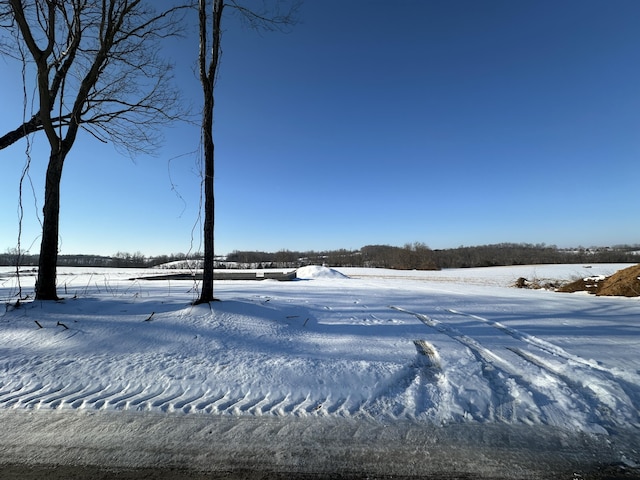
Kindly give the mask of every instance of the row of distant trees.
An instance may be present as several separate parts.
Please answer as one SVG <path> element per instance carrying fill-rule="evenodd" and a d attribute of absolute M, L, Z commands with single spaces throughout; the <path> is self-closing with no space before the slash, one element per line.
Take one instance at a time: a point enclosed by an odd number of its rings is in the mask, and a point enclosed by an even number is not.
<path fill-rule="evenodd" d="M 226 262 L 220 265 L 264 267 L 293 268 L 304 265 L 315 264 L 324 264 L 334 266 L 359 266 L 404 269 L 414 269 L 431 270 L 439 268 L 432 255 L 433 251 L 420 242 L 399 247 L 384 245 L 372 245 L 363 247 L 358 250 L 351 250 L 343 249 L 327 251 L 307 251 L 303 252 L 284 250 L 273 253 L 249 251 L 234 251 L 226 257 Z"/>
<path fill-rule="evenodd" d="M 334 266 L 367 267 L 428 270 L 447 268 L 458 268 L 538 264 L 585 263 L 637 263 L 640 259 L 640 245 L 621 245 L 613 247 L 601 247 L 565 249 L 543 244 L 521 244 L 507 243 L 433 250 L 422 243 L 412 243 L 401 247 L 385 245 L 369 245 L 357 250 L 344 250 L 300 252 L 285 250 L 273 253 L 250 251 L 235 251 L 226 257 L 226 261 L 219 267 L 230 266 L 265 268 L 271 267 L 282 268 L 291 268 L 311 264 L 323 264 Z"/>
<path fill-rule="evenodd" d="M 154 256 L 146 256 L 140 252 L 131 253 L 125 252 L 119 252 L 111 256 L 74 254 L 68 255 L 59 255 L 58 258 L 57 266 L 67 266 L 129 268 L 146 268 L 178 261 L 197 259 L 198 261 L 204 257 L 200 252 L 192 254 L 176 253 Z M 25 254 L 19 254 L 16 249 L 10 249 L 5 253 L 0 255 L 0 265 L 11 266 L 33 267 L 38 266 L 39 255 Z"/>
<path fill-rule="evenodd" d="M 401 247 L 385 245 L 369 245 L 357 250 L 342 249 L 326 251 L 297 251 L 283 250 L 276 252 L 250 251 L 235 251 L 223 258 L 216 258 L 216 268 L 296 268 L 301 266 L 322 264 L 339 267 L 367 267 L 400 269 L 435 270 L 445 268 L 457 268 L 535 264 L 588 263 L 637 263 L 640 259 L 640 245 L 620 245 L 612 247 L 599 247 L 566 249 L 540 244 L 521 244 L 507 243 L 433 250 L 422 243 L 412 243 Z M 203 260 L 203 255 L 199 252 L 190 254 L 178 253 L 154 256 L 146 256 L 139 251 L 134 253 L 119 252 L 111 256 L 87 255 L 59 255 L 58 266 L 87 266 L 124 268 L 131 267 L 140 268 L 153 267 L 186 260 Z M 0 255 L 0 265 L 38 266 L 38 255 L 20 255 L 14 248 Z"/>

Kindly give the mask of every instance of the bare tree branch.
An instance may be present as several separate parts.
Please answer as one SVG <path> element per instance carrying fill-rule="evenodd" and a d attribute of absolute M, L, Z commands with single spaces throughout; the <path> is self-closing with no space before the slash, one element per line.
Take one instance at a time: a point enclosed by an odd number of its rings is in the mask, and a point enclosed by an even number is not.
<path fill-rule="evenodd" d="M 239 0 L 227 0 L 227 4 L 230 9 L 234 9 L 240 16 L 241 20 L 247 24 L 250 28 L 260 31 L 275 31 L 288 32 L 297 22 L 297 15 L 302 2 L 301 0 L 291 1 L 274 0 L 270 2 L 264 1 L 261 9 L 245 7 Z"/>
<path fill-rule="evenodd" d="M 50 146 L 50 154 L 46 174 L 43 215 L 43 229 L 36 285 L 36 298 L 42 300 L 56 299 L 56 277 L 60 200 L 60 183 L 65 159 L 73 146 L 80 127 L 101 141 L 112 141 L 116 146 L 132 153 L 152 150 L 157 146 L 160 126 L 178 117 L 180 113 L 177 90 L 171 86 L 171 66 L 160 54 L 159 40 L 180 34 L 180 14 L 189 6 L 185 4 L 156 12 L 151 5 L 140 0 L 15 0 L 8 0 L 8 9 L 0 4 L 1 30 L 18 43 L 19 51 L 28 53 L 23 57 L 23 69 L 29 64 L 34 67 L 39 110 L 28 121 L 23 113 L 23 125 L 0 138 L 0 149 L 31 133 L 44 130 Z"/>
<path fill-rule="evenodd" d="M 0 9 L 1 19 L 7 19 L 7 24 L 0 24 L 8 32 L 25 43 L 36 66 L 43 55 L 50 54 L 40 63 L 38 79 L 47 80 L 49 95 L 40 99 L 39 109 L 30 119 L 0 137 L 0 151 L 27 135 L 43 130 L 66 127 L 72 135 L 82 123 L 103 121 L 131 123 L 139 115 L 135 110 L 156 111 L 166 121 L 187 114 L 176 110 L 178 93 L 172 85 L 171 66 L 159 53 L 159 40 L 181 34 L 182 17 L 191 6 L 189 1 L 177 2 L 175 6 L 156 12 L 151 3 L 138 0 L 72 0 L 65 2 L 50 0 L 37 0 L 34 6 L 27 7 L 19 0 L 10 0 L 10 8 Z M 100 94 L 125 100 L 130 109 L 124 109 L 116 101 L 110 115 L 106 115 L 108 101 Z M 101 136 L 115 143 L 123 138 L 111 138 L 112 126 L 93 125 L 104 130 Z M 129 140 L 127 151 L 133 155 L 138 151 L 139 142 Z M 33 28 L 23 33 L 30 17 L 34 19 Z M 144 119 L 153 129 L 161 124 Z M 90 111 L 100 104 L 100 112 L 96 116 Z M 72 99 L 72 103 L 59 101 L 61 97 Z M 172 94 L 158 95 L 160 89 Z M 143 105 L 153 100 L 155 106 Z M 8 56 L 5 47 L 0 53 Z M 67 92 L 61 91 L 63 83 Z"/>

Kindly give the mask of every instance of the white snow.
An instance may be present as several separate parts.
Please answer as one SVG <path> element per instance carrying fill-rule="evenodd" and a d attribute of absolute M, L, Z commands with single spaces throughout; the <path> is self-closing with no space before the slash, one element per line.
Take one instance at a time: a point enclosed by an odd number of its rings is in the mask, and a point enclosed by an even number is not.
<path fill-rule="evenodd" d="M 332 268 L 329 268 L 325 266 L 319 266 L 311 265 L 296 269 L 297 278 L 303 279 L 326 278 L 348 278 L 347 276 Z"/>
<path fill-rule="evenodd" d="M 597 264 L 479 268 L 438 271 L 399 271 L 380 269 L 305 267 L 298 270 L 299 281 L 219 281 L 214 287 L 220 302 L 192 307 L 197 285 L 191 280 L 129 280 L 155 271 L 90 268 L 60 268 L 59 275 L 61 302 L 17 301 L 17 283 L 11 267 L 0 267 L 0 298 L 6 303 L 0 318 L 0 414 L 9 411 L 87 413 L 127 411 L 192 416 L 307 418 L 395 422 L 409 421 L 436 427 L 471 425 L 553 428 L 568 432 L 639 439 L 640 429 L 640 300 L 512 288 L 516 279 L 568 279 L 610 274 L 629 265 Z M 631 448 L 623 453 L 625 464 L 640 465 L 640 452 Z M 33 292 L 34 275 L 28 272 L 21 277 L 22 294 Z"/>

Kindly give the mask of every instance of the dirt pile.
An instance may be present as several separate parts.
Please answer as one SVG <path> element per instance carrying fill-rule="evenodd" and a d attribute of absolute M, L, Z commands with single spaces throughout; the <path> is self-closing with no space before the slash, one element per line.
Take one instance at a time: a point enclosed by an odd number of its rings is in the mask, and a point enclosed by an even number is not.
<path fill-rule="evenodd" d="M 599 289 L 596 295 L 620 296 L 635 297 L 640 295 L 640 264 L 624 269 L 605 279 Z"/>
<path fill-rule="evenodd" d="M 580 279 L 563 286 L 557 290 L 560 292 L 570 292 L 585 291 L 600 296 L 618 296 L 635 297 L 640 296 L 640 264 L 619 271 L 608 277 L 589 277 L 584 279 Z"/>

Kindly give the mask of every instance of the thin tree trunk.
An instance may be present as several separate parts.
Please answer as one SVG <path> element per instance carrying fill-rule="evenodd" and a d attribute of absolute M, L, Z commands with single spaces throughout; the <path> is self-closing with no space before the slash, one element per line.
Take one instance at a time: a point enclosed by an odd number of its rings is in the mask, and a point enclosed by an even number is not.
<path fill-rule="evenodd" d="M 206 303 L 214 300 L 213 278 L 214 276 L 214 222 L 215 212 L 214 189 L 214 144 L 212 136 L 213 108 L 213 99 L 211 96 L 210 101 L 205 101 L 204 115 L 203 119 L 204 149 L 205 162 L 204 175 L 205 214 L 204 227 L 204 251 L 203 282 L 201 296 L 199 303 Z M 205 105 L 208 103 L 212 105 Z"/>
<path fill-rule="evenodd" d="M 206 12 L 208 0 L 199 0 L 199 69 L 204 99 L 202 123 L 202 135 L 204 146 L 204 158 L 205 162 L 204 173 L 205 216 L 204 225 L 204 250 L 203 283 L 200 297 L 195 303 L 207 303 L 215 299 L 213 290 L 214 262 L 214 151 L 213 133 L 214 90 L 218 64 L 221 51 L 220 45 L 221 37 L 221 25 L 222 13 L 225 6 L 225 0 L 212 0 L 211 37 L 210 57 L 209 61 L 207 48 L 208 40 L 207 33 L 208 17 Z M 291 14 L 283 16 L 276 16 L 271 19 L 264 17 L 238 5 L 233 0 L 228 7 L 236 9 L 249 20 L 252 25 L 266 27 L 292 24 L 291 15 L 297 7 L 292 7 Z"/>
<path fill-rule="evenodd" d="M 211 59 L 207 68 L 207 39 L 206 30 L 207 20 L 205 0 L 200 0 L 199 8 L 200 43 L 199 60 L 200 78 L 203 89 L 203 104 L 202 131 L 204 154 L 204 180 L 205 216 L 203 233 L 204 237 L 204 250 L 203 283 L 200 297 L 195 304 L 207 303 L 215 300 L 213 284 L 214 278 L 214 223 L 215 213 L 214 190 L 214 152 L 213 129 L 214 97 L 214 86 L 218 63 L 220 47 L 220 25 L 222 12 L 224 5 L 222 0 L 213 0 Z"/>
<path fill-rule="evenodd" d="M 43 211 L 43 227 L 39 261 L 38 275 L 36 285 L 36 300 L 57 300 L 56 281 L 58 250 L 60 201 L 60 187 L 63 165 L 67 152 L 59 149 L 51 154 L 46 174 L 45 195 Z"/>

